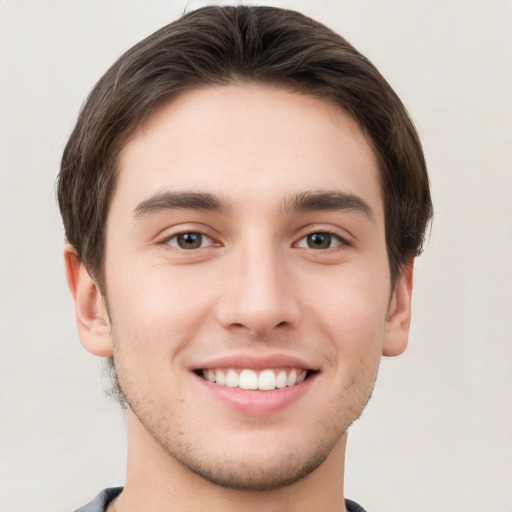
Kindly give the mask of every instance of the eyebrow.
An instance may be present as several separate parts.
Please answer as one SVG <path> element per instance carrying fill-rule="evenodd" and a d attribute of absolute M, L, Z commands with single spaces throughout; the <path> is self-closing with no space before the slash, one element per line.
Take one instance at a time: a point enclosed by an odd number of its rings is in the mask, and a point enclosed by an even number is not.
<path fill-rule="evenodd" d="M 375 217 L 373 212 L 369 205 L 361 198 L 353 194 L 342 192 L 322 192 L 318 193 L 306 192 L 302 192 L 286 200 L 284 204 L 284 210 L 288 212 L 296 212 L 301 211 L 305 212 L 316 211 L 351 211 L 360 212 L 367 216 L 371 221 L 375 222 Z"/>
<path fill-rule="evenodd" d="M 200 210 L 227 214 L 231 209 L 231 203 L 212 194 L 197 192 L 177 192 L 166 191 L 157 193 L 138 204 L 134 211 L 134 217 L 142 217 L 151 213 L 158 213 L 171 210 L 182 209 Z M 288 213 L 293 212 L 332 211 L 354 211 L 364 213 L 371 221 L 375 220 L 373 212 L 368 204 L 358 196 L 342 192 L 301 192 L 285 200 L 283 204 L 283 210 Z"/>
<path fill-rule="evenodd" d="M 230 209 L 230 203 L 208 193 L 184 192 L 175 192 L 166 191 L 159 192 L 138 204 L 134 211 L 134 217 L 141 217 L 151 213 L 157 213 L 170 210 L 185 209 L 201 210 L 222 213 L 227 213 Z"/>

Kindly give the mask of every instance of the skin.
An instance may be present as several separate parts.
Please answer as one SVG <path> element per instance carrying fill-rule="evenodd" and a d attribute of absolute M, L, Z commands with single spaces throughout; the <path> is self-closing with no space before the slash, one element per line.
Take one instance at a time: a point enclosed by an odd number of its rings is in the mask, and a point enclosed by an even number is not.
<path fill-rule="evenodd" d="M 81 342 L 92 353 L 106 358 L 113 355 L 122 388 L 128 402 L 128 469 L 125 490 L 109 509 L 121 511 L 147 510 L 214 511 L 283 511 L 343 511 L 343 479 L 346 430 L 364 409 L 373 389 L 381 355 L 398 355 L 406 348 L 410 318 L 412 265 L 406 267 L 396 285 L 391 285 L 386 251 L 383 207 L 377 163 L 373 151 L 354 120 L 336 105 L 315 98 L 257 84 L 241 84 L 190 91 L 171 101 L 154 114 L 121 153 L 118 181 L 107 218 L 105 275 L 106 294 L 104 298 L 70 246 L 65 253 L 68 281 L 74 298 Z M 300 395 L 273 413 L 256 405 L 247 413 L 220 399 L 194 371 L 221 357 L 235 358 L 243 369 L 247 357 L 257 361 L 264 357 L 294 357 L 314 371 L 314 377 L 305 381 Z M 296 199 L 306 194 L 345 198 L 335 208 L 315 201 L 307 208 Z M 214 209 L 190 205 L 190 194 L 207 194 L 218 203 Z M 203 233 L 198 248 L 179 248 L 182 233 Z M 275 392 L 251 391 L 248 400 L 253 406 L 258 394 Z M 176 209 L 175 193 L 189 193 Z M 311 241 L 316 232 L 325 243 L 320 248 Z"/>

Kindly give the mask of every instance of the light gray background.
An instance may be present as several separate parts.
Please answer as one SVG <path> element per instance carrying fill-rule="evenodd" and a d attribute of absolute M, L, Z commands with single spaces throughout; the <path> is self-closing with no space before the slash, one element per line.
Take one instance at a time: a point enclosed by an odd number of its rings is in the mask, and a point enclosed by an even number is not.
<path fill-rule="evenodd" d="M 424 256 L 417 261 L 413 324 L 409 349 L 402 357 L 384 361 L 372 403 L 350 433 L 345 492 L 374 512 L 512 510 L 512 99 L 512 2 L 508 0 L 415 1 L 405 0 L 284 0 L 263 3 L 302 10 L 342 33 L 377 65 L 408 106 L 422 136 L 430 169 L 436 212 L 434 228 Z M 188 4 L 185 0 L 0 0 L 0 246 L 0 511 L 70 511 L 92 498 L 103 487 L 123 483 L 125 458 L 124 422 L 115 405 L 104 398 L 98 362 L 81 348 L 75 331 L 72 302 L 65 284 L 61 254 L 63 235 L 53 191 L 60 156 L 81 104 L 94 83 L 118 55 L 146 35 L 178 16 Z M 207 3 L 189 1 L 189 11 Z"/>

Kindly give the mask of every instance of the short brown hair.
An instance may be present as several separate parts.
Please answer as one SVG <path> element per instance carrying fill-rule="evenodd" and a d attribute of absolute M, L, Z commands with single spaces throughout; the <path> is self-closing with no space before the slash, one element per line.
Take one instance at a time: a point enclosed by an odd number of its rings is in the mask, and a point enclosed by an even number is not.
<path fill-rule="evenodd" d="M 392 281 L 396 280 L 403 266 L 420 253 L 426 228 L 432 214 L 428 177 L 420 140 L 403 104 L 375 67 L 344 39 L 325 26 L 297 12 L 269 7 L 233 6 L 210 6 L 189 13 L 140 42 L 121 56 L 99 81 L 87 99 L 64 151 L 58 183 L 58 198 L 67 238 L 98 285 L 104 290 L 105 225 L 110 201 L 116 181 L 118 155 L 129 139 L 147 118 L 169 99 L 185 91 L 211 85 L 221 85 L 249 81 L 274 85 L 336 102 L 357 121 L 372 146 L 379 161 L 385 213 L 387 251 Z"/>

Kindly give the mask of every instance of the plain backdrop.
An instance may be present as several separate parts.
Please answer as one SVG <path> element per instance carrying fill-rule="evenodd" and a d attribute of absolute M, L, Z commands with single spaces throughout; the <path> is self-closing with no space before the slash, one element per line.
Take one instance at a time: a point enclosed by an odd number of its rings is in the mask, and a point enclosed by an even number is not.
<path fill-rule="evenodd" d="M 375 63 L 407 105 L 422 137 L 431 175 L 436 220 L 424 254 L 416 263 L 413 322 L 409 348 L 403 356 L 383 361 L 374 396 L 362 418 L 350 430 L 345 493 L 373 512 L 512 510 L 512 2 L 508 0 L 415 1 L 405 0 L 286 0 L 261 3 L 302 10 L 340 32 Z M 11 512 L 35 510 L 69 512 L 93 498 L 103 487 L 124 483 L 125 425 L 117 406 L 104 397 L 100 363 L 81 348 L 76 334 L 72 302 L 65 283 L 62 260 L 63 232 L 53 193 L 61 153 L 83 100 L 102 73 L 125 49 L 182 13 L 207 3 L 181 0 L 0 0 L 0 337 L 0 511 Z"/>

